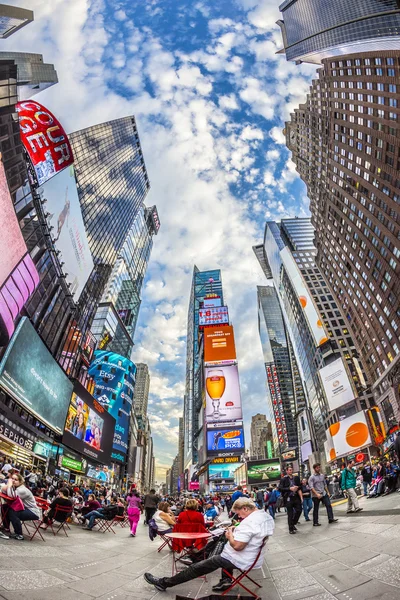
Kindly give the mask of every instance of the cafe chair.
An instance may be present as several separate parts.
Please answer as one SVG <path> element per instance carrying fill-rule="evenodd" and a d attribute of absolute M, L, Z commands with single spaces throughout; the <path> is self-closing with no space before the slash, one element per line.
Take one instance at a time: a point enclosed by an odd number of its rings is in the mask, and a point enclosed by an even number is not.
<path fill-rule="evenodd" d="M 220 596 L 224 596 L 230 591 L 237 585 L 241 587 L 252 596 L 257 600 L 261 597 L 256 593 L 247 588 L 242 582 L 243 579 L 247 579 L 253 583 L 257 588 L 261 588 L 262 586 L 251 578 L 249 574 L 256 565 L 259 558 L 269 536 L 266 536 L 263 540 L 256 557 L 252 565 L 248 569 L 244 570 L 235 567 L 235 570 L 239 570 L 239 575 L 236 577 L 223 568 L 222 570 L 225 575 L 231 579 L 232 583 L 230 587 L 222 592 Z"/>

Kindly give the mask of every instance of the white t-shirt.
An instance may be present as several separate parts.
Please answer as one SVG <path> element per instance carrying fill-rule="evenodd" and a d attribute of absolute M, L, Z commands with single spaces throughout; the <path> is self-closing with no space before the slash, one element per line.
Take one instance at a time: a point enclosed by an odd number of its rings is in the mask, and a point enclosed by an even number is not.
<path fill-rule="evenodd" d="M 247 543 L 246 547 L 240 551 L 234 550 L 228 541 L 221 555 L 237 567 L 241 569 L 247 569 L 253 564 L 258 552 L 264 538 L 273 534 L 274 530 L 274 520 L 268 513 L 262 510 L 255 510 L 238 525 L 234 531 L 234 540 Z M 255 568 L 260 568 L 262 564 L 265 550 L 265 546 L 255 566 Z"/>

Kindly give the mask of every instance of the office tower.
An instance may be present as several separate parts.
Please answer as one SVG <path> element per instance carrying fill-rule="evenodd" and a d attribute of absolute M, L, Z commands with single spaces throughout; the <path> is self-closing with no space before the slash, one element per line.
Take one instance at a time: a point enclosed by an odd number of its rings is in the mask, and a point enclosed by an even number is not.
<path fill-rule="evenodd" d="M 257 286 L 258 310 L 258 321 L 266 371 L 269 394 L 269 406 L 270 412 L 273 417 L 273 430 L 274 446 L 281 452 L 290 448 L 297 448 L 298 444 L 296 413 L 304 404 L 304 399 L 299 389 L 299 397 L 296 401 L 292 368 L 292 362 L 294 358 L 292 345 L 288 335 L 277 293 L 274 287 Z"/>
<path fill-rule="evenodd" d="M 32 97 L 38 93 L 57 83 L 58 83 L 58 76 L 53 64 L 48 64 L 43 62 L 43 56 L 40 54 L 13 52 L 0 52 L 0 61 L 12 61 L 18 66 L 17 77 L 18 96 L 19 100 L 26 100 Z"/>
<path fill-rule="evenodd" d="M 280 6 L 283 20 L 277 21 L 281 28 L 284 45 L 283 51 L 286 55 L 287 60 L 292 60 L 319 63 L 325 58 L 348 54 L 389 49 L 400 50 L 400 6 L 398 0 L 354 0 L 350 2 L 343 0 L 285 0 Z"/>
<path fill-rule="evenodd" d="M 183 417 L 179 417 L 179 429 L 178 452 L 178 471 L 179 477 L 182 477 L 183 482 L 184 466 L 184 421 Z M 183 489 L 183 484 L 180 488 Z"/>
<path fill-rule="evenodd" d="M 314 81 L 306 102 L 295 111 L 286 127 L 287 144 L 300 175 L 307 185 L 313 224 L 315 228 L 316 261 L 356 345 L 368 379 L 372 384 L 376 400 L 382 408 L 388 422 L 400 416 L 399 380 L 399 327 L 400 323 L 399 294 L 399 207 L 400 189 L 399 166 L 400 104 L 398 79 L 400 53 L 389 50 L 347 56 L 323 61 L 318 80 Z"/>
<path fill-rule="evenodd" d="M 34 20 L 34 14 L 32 11 L 22 8 L 1 4 L 0 5 L 0 38 L 7 38 L 15 33 Z"/>
<path fill-rule="evenodd" d="M 272 427 L 271 422 L 267 421 L 266 415 L 261 414 L 252 415 L 251 426 L 251 441 L 250 454 L 252 458 L 256 459 L 267 458 L 267 443 L 270 442 L 272 448 L 273 438 Z"/>
<path fill-rule="evenodd" d="M 148 401 L 150 386 L 150 377 L 148 365 L 143 363 L 137 363 L 136 366 L 137 369 L 136 374 L 136 381 L 133 400 L 133 409 L 136 417 L 144 422 L 147 416 Z"/>
<path fill-rule="evenodd" d="M 186 380 L 184 403 L 184 418 L 185 444 L 184 453 L 185 469 L 197 463 L 198 457 L 198 433 L 203 424 L 199 422 L 199 413 L 202 405 L 203 377 L 203 367 L 201 357 L 199 353 L 199 310 L 203 306 L 206 295 L 211 294 L 218 296 L 223 306 L 223 296 L 221 274 L 220 270 L 213 270 L 201 272 L 194 266 L 188 314 L 187 339 Z"/>

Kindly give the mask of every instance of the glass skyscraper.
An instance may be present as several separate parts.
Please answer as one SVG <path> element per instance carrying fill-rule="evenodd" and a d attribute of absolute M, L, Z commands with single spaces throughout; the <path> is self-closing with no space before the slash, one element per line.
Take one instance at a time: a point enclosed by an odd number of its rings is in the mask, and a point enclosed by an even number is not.
<path fill-rule="evenodd" d="M 320 63 L 324 58 L 343 55 L 354 52 L 373 51 L 387 49 L 400 49 L 400 6 L 398 0 L 354 0 L 350 2 L 346 0 L 285 0 L 280 6 L 283 19 L 277 22 L 281 27 L 284 45 L 284 51 L 288 60 L 292 60 L 316 63 Z"/>

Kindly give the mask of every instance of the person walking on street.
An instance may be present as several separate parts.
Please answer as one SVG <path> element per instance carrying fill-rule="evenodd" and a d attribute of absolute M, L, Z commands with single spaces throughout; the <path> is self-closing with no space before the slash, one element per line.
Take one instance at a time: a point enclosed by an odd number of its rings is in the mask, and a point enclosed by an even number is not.
<path fill-rule="evenodd" d="M 231 498 L 232 504 L 239 498 L 244 496 L 243 490 L 242 486 L 238 485 L 234 493 L 233 493 Z"/>
<path fill-rule="evenodd" d="M 343 491 L 345 491 L 347 495 L 348 503 L 347 513 L 359 512 L 363 510 L 359 505 L 355 489 L 356 485 L 356 474 L 353 468 L 355 464 L 355 460 L 350 460 L 346 468 L 342 472 L 341 486 Z"/>
<path fill-rule="evenodd" d="M 331 525 L 339 520 L 334 518 L 325 476 L 321 471 L 321 466 L 319 462 L 313 465 L 314 474 L 310 476 L 308 483 L 311 493 L 313 505 L 313 526 L 321 526 L 318 519 L 319 513 L 319 506 L 322 501 L 327 511 L 328 521 Z"/>
<path fill-rule="evenodd" d="M 289 533 L 291 534 L 295 534 L 297 530 L 296 525 L 297 524 L 302 511 L 302 506 L 303 498 L 301 488 L 301 483 L 299 477 L 293 475 L 293 467 L 289 466 L 286 470 L 286 476 L 281 480 L 279 488 L 283 496 L 285 505 L 287 510 Z"/>
<path fill-rule="evenodd" d="M 157 509 L 157 506 L 160 501 L 160 499 L 156 494 L 154 489 L 150 489 L 150 493 L 146 494 L 144 499 L 145 519 L 144 523 L 145 525 L 149 523 L 150 519 L 152 519 Z"/>
<path fill-rule="evenodd" d="M 303 510 L 305 521 L 310 521 L 309 514 L 309 513 L 312 509 L 313 505 L 313 502 L 311 496 L 311 490 L 307 482 L 307 479 L 303 479 L 301 484 L 301 488 L 303 497 Z"/>
<path fill-rule="evenodd" d="M 368 496 L 368 488 L 371 484 L 372 480 L 372 469 L 370 464 L 368 460 L 364 465 L 361 474 L 363 478 L 363 484 L 364 496 Z"/>

